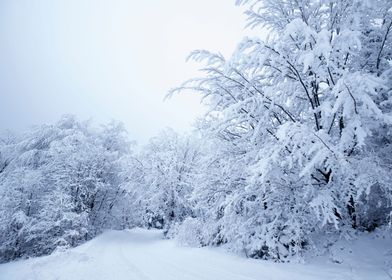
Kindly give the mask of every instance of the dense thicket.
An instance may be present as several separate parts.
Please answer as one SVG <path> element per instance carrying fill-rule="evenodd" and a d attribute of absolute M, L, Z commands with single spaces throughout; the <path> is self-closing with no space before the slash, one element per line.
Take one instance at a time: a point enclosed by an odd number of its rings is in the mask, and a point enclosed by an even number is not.
<path fill-rule="evenodd" d="M 58 249 L 76 246 L 90 239 L 106 229 L 123 229 L 137 226 L 164 229 L 166 236 L 173 237 L 176 228 L 186 218 L 194 215 L 191 197 L 194 185 L 197 181 L 200 152 L 198 143 L 190 137 L 181 136 L 171 130 L 167 130 L 152 139 L 136 153 L 131 149 L 136 147 L 129 141 L 122 125 L 114 122 L 99 128 L 92 126 L 90 122 L 80 122 L 72 116 L 64 116 L 60 121 L 53 125 L 40 126 L 20 135 L 4 134 L 0 139 L 0 262 L 21 258 L 48 254 Z"/>
<path fill-rule="evenodd" d="M 172 130 L 168 129 L 151 139 L 149 143 L 142 150 L 139 155 L 140 160 L 143 166 L 144 173 L 143 180 L 143 188 L 136 197 L 140 200 L 139 205 L 143 218 L 142 226 L 164 229 L 165 234 L 169 236 L 173 236 L 172 227 L 182 223 L 185 218 L 194 215 L 193 210 L 192 195 L 194 187 L 198 180 L 198 176 L 200 153 L 198 145 L 196 141 L 189 137 L 181 136 Z"/>
<path fill-rule="evenodd" d="M 129 201 L 123 186 L 128 180 L 125 173 L 124 162 L 133 162 L 130 158 L 130 146 L 121 125 L 113 123 L 96 130 L 87 122 L 78 122 L 72 117 L 63 117 L 57 124 L 38 127 L 18 137 L 2 137 L 0 144 L 0 262 L 22 257 L 35 256 L 51 253 L 55 248 L 75 246 L 91 238 L 105 228 L 124 228 L 131 224 L 131 215 L 127 212 Z"/>
<path fill-rule="evenodd" d="M 178 90 L 189 89 L 199 91 L 209 108 L 202 127 L 206 139 L 213 143 L 205 159 L 205 169 L 195 189 L 196 209 L 199 214 L 192 223 L 193 230 L 200 232 L 200 244 L 217 244 L 226 243 L 235 250 L 252 257 L 269 258 L 283 260 L 313 246 L 316 240 L 314 236 L 358 230 L 370 230 L 390 222 L 392 206 L 391 162 L 392 144 L 391 128 L 392 44 L 392 2 L 387 0 L 303 0 L 299 1 L 273 0 L 238 0 L 236 4 L 248 6 L 249 25 L 269 34 L 268 39 L 245 38 L 230 59 L 207 51 L 195 51 L 189 58 L 205 62 L 204 76 L 188 81 Z"/>

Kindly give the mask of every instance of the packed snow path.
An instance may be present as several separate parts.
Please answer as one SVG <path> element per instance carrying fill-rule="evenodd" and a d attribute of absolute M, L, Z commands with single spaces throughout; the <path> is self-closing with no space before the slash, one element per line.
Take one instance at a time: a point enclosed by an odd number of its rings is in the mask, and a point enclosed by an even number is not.
<path fill-rule="evenodd" d="M 172 240 L 163 240 L 161 232 L 136 229 L 127 231 L 109 231 L 79 247 L 49 256 L 0 265 L 0 280 L 55 280 L 68 279 L 76 280 L 80 279 L 109 280 L 256 280 L 317 280 L 360 279 L 373 280 L 390 279 L 385 270 L 370 261 L 367 265 L 359 264 L 355 267 L 349 265 L 320 262 L 313 264 L 279 264 L 271 262 L 241 258 L 215 249 L 180 247 Z"/>

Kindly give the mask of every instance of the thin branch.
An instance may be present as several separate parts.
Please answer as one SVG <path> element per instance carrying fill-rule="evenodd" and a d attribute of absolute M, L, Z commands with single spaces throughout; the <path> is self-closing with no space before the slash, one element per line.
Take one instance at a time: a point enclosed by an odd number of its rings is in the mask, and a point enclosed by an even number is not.
<path fill-rule="evenodd" d="M 333 154 L 336 159 L 338 159 L 336 155 L 332 149 L 315 133 L 312 134 L 317 137 L 324 146 Z"/>
<path fill-rule="evenodd" d="M 378 70 L 380 65 L 381 59 L 381 54 L 385 45 L 385 43 L 387 39 L 387 38 L 392 26 L 392 19 L 389 25 L 388 24 L 387 30 L 384 37 L 382 42 L 381 47 L 378 53 L 377 60 L 376 69 Z"/>
<path fill-rule="evenodd" d="M 331 72 L 329 67 L 327 67 L 328 72 L 331 80 L 332 84 L 335 85 L 335 83 Z"/>
<path fill-rule="evenodd" d="M 345 84 L 345 86 L 347 90 L 353 101 L 354 105 L 354 110 L 357 115 L 358 113 L 357 108 L 357 104 L 356 100 L 353 95 L 348 86 Z"/>
<path fill-rule="evenodd" d="M 334 123 L 335 121 L 336 116 L 336 112 L 335 112 L 332 119 L 330 126 L 328 130 L 328 134 L 330 134 L 331 131 Z"/>
<path fill-rule="evenodd" d="M 295 74 L 298 78 L 301 84 L 305 91 L 307 97 L 310 103 L 313 110 L 315 109 L 315 106 L 307 88 L 304 82 L 303 81 L 301 76 L 298 71 L 292 63 L 289 62 L 291 61 L 286 60 L 287 62 L 290 66 L 294 72 Z M 314 114 L 316 125 L 317 130 L 320 130 L 320 127 L 318 117 L 316 113 L 314 113 Z"/>

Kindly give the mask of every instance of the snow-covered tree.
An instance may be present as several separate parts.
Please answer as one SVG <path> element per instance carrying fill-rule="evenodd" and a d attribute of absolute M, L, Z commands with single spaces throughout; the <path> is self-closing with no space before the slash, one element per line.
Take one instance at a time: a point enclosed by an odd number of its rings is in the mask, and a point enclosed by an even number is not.
<path fill-rule="evenodd" d="M 140 156 L 143 165 L 144 173 L 144 185 L 140 193 L 140 197 L 141 201 L 140 206 L 144 211 L 143 215 L 145 220 L 144 224 L 150 227 L 164 228 L 167 234 L 172 226 L 183 221 L 187 217 L 192 215 L 192 202 L 190 198 L 195 183 L 197 178 L 197 167 L 199 156 L 199 152 L 197 148 L 197 141 L 187 137 L 179 135 L 171 129 L 163 130 L 158 136 L 152 138 L 149 143 L 143 149 Z"/>
<path fill-rule="evenodd" d="M 200 92 L 209 108 L 202 129 L 211 141 L 219 141 L 219 148 L 210 151 L 212 168 L 204 173 L 206 185 L 196 191 L 202 211 L 203 227 L 212 229 L 207 237 L 203 237 L 207 244 L 228 243 L 235 250 L 243 252 L 248 256 L 283 260 L 312 245 L 312 236 L 322 232 L 338 232 L 357 229 L 369 230 L 388 223 L 392 207 L 392 183 L 389 175 L 392 169 L 390 154 L 392 150 L 391 139 L 392 15 L 392 2 L 387 0 L 368 1 L 364 0 L 288 0 L 238 0 L 236 4 L 248 6 L 249 26 L 268 32 L 268 39 L 245 38 L 229 59 L 207 51 L 196 51 L 189 55 L 191 59 L 205 62 L 204 76 L 190 80 L 174 92 L 189 89 Z"/>
<path fill-rule="evenodd" d="M 125 168 L 130 168 L 131 158 L 130 145 L 124 134 L 124 130 L 120 124 L 112 123 L 100 129 L 95 129 L 87 122 L 79 122 L 70 116 L 65 116 L 57 124 L 40 126 L 12 141 L 4 141 L 0 147 L 1 160 L 0 187 L 0 197 L 2 202 L 0 206 L 1 219 L 0 226 L 0 262 L 21 257 L 48 254 L 58 247 L 71 247 L 91 238 L 106 228 L 122 228 L 130 226 L 132 219 L 128 208 L 131 204 L 127 195 L 128 191 L 122 186 L 130 180 L 124 176 Z"/>

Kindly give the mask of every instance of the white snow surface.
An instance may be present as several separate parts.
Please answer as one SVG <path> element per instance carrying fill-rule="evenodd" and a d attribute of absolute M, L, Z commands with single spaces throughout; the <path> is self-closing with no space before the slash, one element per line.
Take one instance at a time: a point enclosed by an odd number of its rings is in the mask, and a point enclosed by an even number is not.
<path fill-rule="evenodd" d="M 175 241 L 163 239 L 162 231 L 153 230 L 134 229 L 121 231 L 108 231 L 94 239 L 76 248 L 62 252 L 58 252 L 48 256 L 18 261 L 0 265 L 0 280 L 55 280 L 69 279 L 76 280 L 80 279 L 151 280 L 268 280 L 341 280 L 361 279 L 378 280 L 391 279 L 390 272 L 384 268 L 385 253 L 392 248 L 390 240 L 375 240 L 369 236 L 353 242 L 352 249 L 339 252 L 338 260 L 341 264 L 333 263 L 330 258 L 316 258 L 306 264 L 290 263 L 275 263 L 268 261 L 249 259 L 227 253 L 222 250 L 211 248 L 191 248 L 178 246 Z"/>

